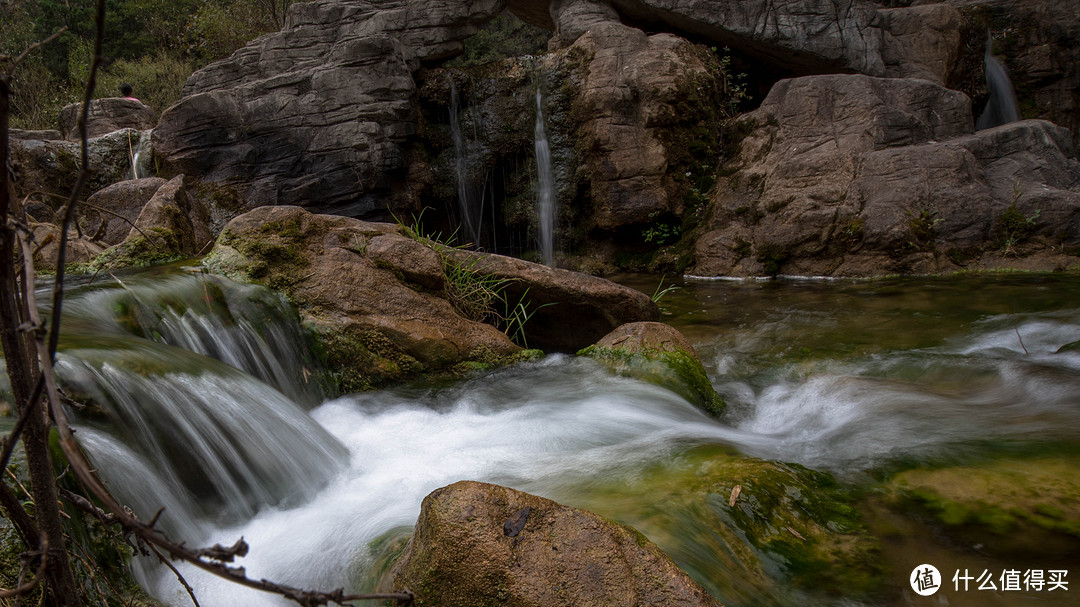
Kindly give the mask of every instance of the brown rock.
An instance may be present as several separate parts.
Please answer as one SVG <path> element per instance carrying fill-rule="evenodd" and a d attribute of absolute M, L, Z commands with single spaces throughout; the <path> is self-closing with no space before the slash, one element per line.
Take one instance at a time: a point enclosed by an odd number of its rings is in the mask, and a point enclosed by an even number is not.
<path fill-rule="evenodd" d="M 595 276 L 545 266 L 509 257 L 457 250 L 446 251 L 448 258 L 474 270 L 505 282 L 505 298 L 512 307 L 520 301 L 526 304 L 531 315 L 524 329 L 529 346 L 549 351 L 574 352 L 593 343 L 623 323 L 660 318 L 658 308 L 647 294 Z"/>
<path fill-rule="evenodd" d="M 895 273 L 930 273 L 1002 265 L 993 253 L 1045 255 L 1044 269 L 1060 268 L 1062 246 L 1071 251 L 1080 241 L 1080 168 L 1066 130 L 1046 122 L 1026 121 L 974 133 L 967 99 L 961 94 L 915 79 L 875 79 L 862 76 L 821 76 L 779 82 L 759 110 L 741 119 L 748 136 L 742 141 L 738 158 L 724 169 L 730 176 L 719 186 L 707 224 L 696 244 L 696 274 L 721 275 L 803 274 L 808 275 L 877 275 Z M 1028 248 L 1016 247 L 1022 239 Z"/>
<path fill-rule="evenodd" d="M 397 233 L 397 225 L 365 222 L 340 216 L 314 215 L 298 207 L 261 207 L 229 221 L 205 262 L 211 270 L 237 278 L 261 282 L 290 296 L 304 317 L 324 338 L 333 370 L 341 374 L 344 389 L 358 390 L 391 381 L 407 379 L 425 371 L 445 370 L 465 360 L 489 361 L 494 356 L 509 356 L 521 350 L 494 326 L 465 319 L 454 310 L 441 289 L 442 265 L 438 254 L 427 246 Z"/>
<path fill-rule="evenodd" d="M 31 223 L 30 226 L 33 233 L 34 259 L 35 268 L 39 271 L 46 270 L 55 272 L 60 248 L 60 228 L 50 223 Z M 80 237 L 73 230 L 69 235 L 65 255 L 64 264 L 86 262 L 93 259 L 103 252 L 104 247 L 88 238 Z"/>
<path fill-rule="evenodd" d="M 90 105 L 87 124 L 87 136 L 93 138 L 123 129 L 131 128 L 139 131 L 153 129 L 157 123 L 157 115 L 152 109 L 138 101 L 122 98 L 104 98 L 93 100 Z M 66 105 L 59 114 L 59 130 L 65 140 L 79 140 L 78 118 L 81 112 L 82 103 Z"/>
<path fill-rule="evenodd" d="M 97 192 L 88 198 L 85 204 L 80 205 L 84 232 L 93 235 L 94 239 L 109 245 L 118 244 L 127 237 L 145 205 L 167 180 L 156 177 L 120 181 Z"/>
<path fill-rule="evenodd" d="M 213 239 L 208 226 L 209 216 L 207 209 L 196 199 L 188 195 L 186 177 L 181 175 L 160 186 L 142 209 L 134 225 L 130 229 L 125 240 L 150 239 L 159 246 L 182 256 L 194 256 L 205 252 L 208 245 Z"/>
<path fill-rule="evenodd" d="M 607 607 L 684 606 L 716 606 L 720 605 L 639 532 L 584 511 L 562 506 L 549 500 L 495 485 L 463 481 L 432 492 L 424 501 L 414 536 L 391 572 L 393 588 L 407 588 L 415 593 L 418 607 L 427 605 L 447 607 L 495 604 L 511 607 L 603 605 Z"/>
<path fill-rule="evenodd" d="M 635 28 L 609 23 L 595 26 L 575 43 L 574 48 L 591 56 L 581 83 L 578 110 L 581 121 L 578 148 L 584 149 L 595 223 L 600 229 L 611 230 L 620 226 L 646 223 L 665 213 L 682 214 L 682 201 L 671 172 L 679 169 L 677 158 L 687 153 L 687 142 L 675 134 L 681 129 L 689 129 L 716 113 L 714 97 L 702 91 L 718 90 L 714 74 L 703 57 L 695 53 L 693 45 L 678 37 L 665 34 L 650 36 Z"/>

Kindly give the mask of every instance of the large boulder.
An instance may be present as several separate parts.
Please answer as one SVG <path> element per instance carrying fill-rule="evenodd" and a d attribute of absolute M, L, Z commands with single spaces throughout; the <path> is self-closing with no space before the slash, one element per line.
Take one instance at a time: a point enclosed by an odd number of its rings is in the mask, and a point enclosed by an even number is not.
<path fill-rule="evenodd" d="M 21 198 L 33 194 L 27 210 L 38 221 L 53 221 L 52 213 L 64 204 L 77 180 L 81 159 L 81 146 L 78 141 L 19 139 L 10 141 L 16 195 Z M 124 129 L 89 139 L 88 145 L 88 160 L 91 171 L 83 192 L 84 197 L 115 183 L 130 178 L 132 170 L 132 150 L 139 145 L 141 134 L 133 129 Z"/>
<path fill-rule="evenodd" d="M 693 160 L 708 162 L 718 153 L 717 126 L 721 117 L 722 89 L 715 57 L 679 37 L 663 34 L 648 36 L 640 30 L 618 24 L 602 24 L 580 37 L 572 49 L 591 57 L 581 74 L 580 93 L 573 109 L 580 122 L 576 147 L 583 151 L 595 226 L 606 231 L 633 224 L 646 224 L 666 214 L 681 215 L 684 209 L 682 184 L 693 175 Z M 700 154 L 700 160 L 687 157 Z"/>
<path fill-rule="evenodd" d="M 138 211 L 138 216 L 133 223 L 125 223 L 119 229 L 127 228 L 126 236 L 120 243 L 105 250 L 86 270 L 144 266 L 198 256 L 206 252 L 213 241 L 210 226 L 210 213 L 203 201 L 193 193 L 190 178 L 180 175 L 157 187 L 150 199 Z"/>
<path fill-rule="evenodd" d="M 123 129 L 134 129 L 138 131 L 153 129 L 157 123 L 157 115 L 151 108 L 134 99 L 120 98 L 103 98 L 91 100 L 86 124 L 87 136 L 93 138 Z M 81 134 L 77 124 L 82 110 L 82 103 L 75 103 L 64 106 L 59 115 L 59 130 L 65 140 L 78 140 Z"/>
<path fill-rule="evenodd" d="M 632 607 L 659 606 L 720 606 L 641 533 L 585 511 L 563 506 L 547 499 L 495 485 L 464 481 L 437 490 L 425 498 L 413 537 L 391 573 L 393 587 L 412 590 L 416 606 L 463 607 L 491 604 L 513 607 L 544 605 Z"/>
<path fill-rule="evenodd" d="M 127 237 L 146 204 L 167 180 L 157 177 L 148 177 L 117 182 L 93 194 L 80 206 L 84 232 L 92 235 L 94 239 L 109 245 L 119 244 Z"/>
<path fill-rule="evenodd" d="M 522 328 L 529 346 L 551 351 L 573 352 L 592 344 L 617 327 L 629 322 L 655 320 L 659 318 L 659 309 L 647 294 L 595 276 L 545 266 L 509 257 L 461 250 L 447 250 L 445 256 L 459 265 L 503 283 L 503 296 L 512 311 L 520 304 L 529 318 Z"/>
<path fill-rule="evenodd" d="M 856 74 L 799 78 L 778 83 L 758 110 L 742 117 L 734 129 L 745 134 L 737 156 L 725 165 L 705 224 L 695 245 L 696 262 L 689 272 L 701 275 L 870 275 L 943 272 L 959 268 L 1012 266 L 1051 269 L 1077 262 L 1061 252 L 1075 254 L 1080 241 L 1080 169 L 1067 130 L 1041 121 L 1020 122 L 974 133 L 968 97 L 923 80 L 870 78 Z"/>
<path fill-rule="evenodd" d="M 736 48 L 774 67 L 801 73 L 841 70 L 878 75 L 883 74 L 881 20 L 876 7 L 869 1 L 849 0 L 841 3 L 819 0 L 786 0 L 779 2 L 760 0 L 737 2 L 707 2 L 696 0 L 564 0 L 549 3 L 544 0 L 509 0 L 510 9 L 524 20 L 545 28 L 558 30 L 560 43 L 569 44 L 601 17 L 616 12 L 621 20 L 655 31 L 671 31 Z M 545 16 L 543 8 L 551 11 Z"/>
<path fill-rule="evenodd" d="M 726 405 L 710 382 L 705 370 L 692 345 L 677 329 L 658 322 L 633 322 L 621 326 L 603 337 L 594 345 L 582 350 L 579 354 L 593 358 L 619 374 L 637 378 L 668 388 L 714 416 L 719 416 Z"/>
<path fill-rule="evenodd" d="M 465 361 L 488 363 L 521 351 L 503 333 L 491 325 L 463 318 L 446 298 L 442 261 L 433 248 L 400 234 L 397 225 L 365 222 L 347 217 L 312 214 L 299 207 L 261 207 L 232 219 L 225 227 L 204 263 L 213 271 L 243 280 L 260 282 L 287 295 L 297 305 L 305 321 L 321 336 L 332 371 L 337 374 L 344 390 L 353 391 L 418 376 L 423 373 L 445 371 Z"/>
<path fill-rule="evenodd" d="M 408 171 L 407 141 L 415 132 L 413 73 L 423 61 L 442 60 L 460 52 L 463 39 L 475 32 L 477 25 L 495 16 L 503 7 L 503 0 L 377 2 L 370 0 L 323 0 L 291 6 L 282 32 L 261 37 L 227 58 L 194 73 L 185 86 L 182 99 L 164 113 L 154 136 L 154 149 L 167 171 L 242 187 L 248 206 L 294 204 L 356 216 L 384 211 L 399 191 Z"/>

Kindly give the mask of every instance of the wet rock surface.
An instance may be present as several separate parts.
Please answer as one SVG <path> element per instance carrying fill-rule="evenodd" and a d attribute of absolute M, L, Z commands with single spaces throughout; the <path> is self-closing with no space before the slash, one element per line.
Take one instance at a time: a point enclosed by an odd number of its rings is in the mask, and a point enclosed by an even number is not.
<path fill-rule="evenodd" d="M 424 500 L 414 536 L 392 571 L 392 587 L 410 589 L 416 596 L 415 604 L 447 607 L 497 604 L 509 607 L 540 605 L 675 606 L 720 606 L 641 533 L 585 511 L 563 506 L 547 499 L 495 485 L 464 481 L 434 491 Z"/>

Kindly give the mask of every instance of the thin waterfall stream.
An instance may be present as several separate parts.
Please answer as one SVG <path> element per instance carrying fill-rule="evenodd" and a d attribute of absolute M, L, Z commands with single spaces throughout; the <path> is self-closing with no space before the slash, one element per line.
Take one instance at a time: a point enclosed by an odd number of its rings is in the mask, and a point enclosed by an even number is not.
<path fill-rule="evenodd" d="M 634 524 L 727 605 L 848 605 L 841 598 L 792 593 L 782 577 L 759 579 L 729 570 L 690 510 L 659 489 L 695 477 L 698 464 L 719 451 L 795 463 L 834 474 L 841 482 L 859 484 L 901 461 L 957 461 L 994 455 L 1018 445 L 1080 444 L 1080 353 L 1062 347 L 1080 340 L 1080 280 L 1068 277 L 988 277 L 948 280 L 747 283 L 687 282 L 663 305 L 667 319 L 693 341 L 715 386 L 730 404 L 722 419 L 712 419 L 666 388 L 611 374 L 593 360 L 560 355 L 476 376 L 450 386 L 417 386 L 334 396 L 290 305 L 267 290 L 200 273 L 174 270 L 72 289 L 65 313 L 59 372 L 69 392 L 94 406 L 77 413 L 78 436 L 112 487 L 144 517 L 164 506 L 163 526 L 192 544 L 231 543 L 242 535 L 253 548 L 242 564 L 250 576 L 301 586 L 366 591 L 384 571 L 385 560 L 412 530 L 425 494 L 463 478 L 507 485 Z M 188 568 L 180 568 L 204 606 L 289 605 L 287 601 L 246 589 Z M 189 605 L 190 599 L 171 573 L 148 561 L 137 565 L 139 582 L 166 605 Z M 1038 596 L 1038 605 L 1055 605 L 1054 597 Z"/>
<path fill-rule="evenodd" d="M 542 97 L 541 92 L 538 87 L 536 95 L 535 149 L 537 165 L 537 211 L 539 222 L 539 244 L 543 263 L 548 266 L 554 266 L 554 229 L 557 213 L 555 195 L 555 184 L 550 146 L 544 121 Z"/>
<path fill-rule="evenodd" d="M 1005 65 L 992 51 L 993 38 L 988 30 L 984 58 L 986 84 L 989 91 L 989 98 L 983 111 L 976 120 L 976 130 L 982 130 L 1020 120 L 1019 106 L 1015 90 Z"/>

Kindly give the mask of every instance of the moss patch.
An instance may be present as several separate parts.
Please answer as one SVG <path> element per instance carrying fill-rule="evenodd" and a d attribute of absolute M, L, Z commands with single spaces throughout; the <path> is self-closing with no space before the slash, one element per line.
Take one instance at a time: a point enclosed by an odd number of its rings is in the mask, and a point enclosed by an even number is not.
<path fill-rule="evenodd" d="M 1080 552 L 1080 457 L 1075 456 L 998 460 L 981 465 L 909 470 L 897 474 L 890 482 L 890 506 L 899 509 L 914 509 L 929 517 L 950 536 L 965 544 L 981 544 L 993 553 L 1030 555 Z"/>
<path fill-rule="evenodd" d="M 681 350 L 671 351 L 647 348 L 632 352 L 625 348 L 613 347 L 590 346 L 577 353 L 592 358 L 604 364 L 618 374 L 632 377 L 667 388 L 678 394 L 714 416 L 719 416 L 725 408 L 725 403 L 712 386 L 703 367 L 696 357 Z"/>
<path fill-rule="evenodd" d="M 183 259 L 188 256 L 180 253 L 180 238 L 174 231 L 164 228 L 150 228 L 149 233 L 153 241 L 141 235 L 125 241 L 104 251 L 92 261 L 69 265 L 66 271 L 76 274 L 90 274 L 107 270 L 141 267 L 164 264 Z"/>
<path fill-rule="evenodd" d="M 395 382 L 417 378 L 424 370 L 424 365 L 395 345 L 383 334 L 373 330 L 357 331 L 348 329 L 340 330 L 329 330 L 316 327 L 315 332 L 327 367 L 342 393 L 349 393 L 369 390 Z"/>

